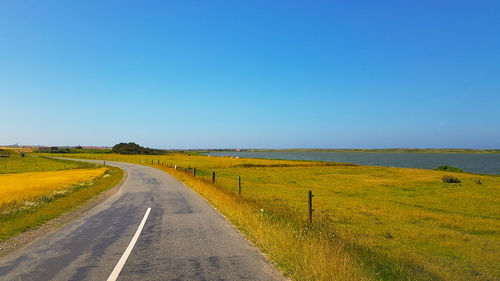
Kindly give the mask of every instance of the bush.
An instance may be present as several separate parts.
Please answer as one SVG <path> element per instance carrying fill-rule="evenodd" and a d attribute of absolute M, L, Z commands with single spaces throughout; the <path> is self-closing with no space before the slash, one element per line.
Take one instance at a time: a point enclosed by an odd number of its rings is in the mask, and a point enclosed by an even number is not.
<path fill-rule="evenodd" d="M 0 157 L 10 157 L 10 153 L 11 152 L 7 151 L 0 149 Z"/>
<path fill-rule="evenodd" d="M 442 181 L 446 183 L 458 183 L 462 182 L 456 177 L 451 175 L 445 175 L 442 177 Z"/>
<path fill-rule="evenodd" d="M 139 154 L 152 155 L 156 155 L 165 154 L 165 151 L 156 149 L 146 148 L 142 147 L 135 143 L 131 142 L 129 143 L 120 143 L 114 146 L 113 145 L 112 152 L 115 153 L 120 154 L 135 155 Z"/>
<path fill-rule="evenodd" d="M 436 170 L 442 171 L 455 172 L 463 172 L 463 170 L 459 168 L 451 166 L 446 165 L 442 165 L 435 169 Z"/>
<path fill-rule="evenodd" d="M 69 153 L 70 151 L 70 149 L 68 148 L 59 148 L 55 146 L 54 147 L 50 147 L 49 153 Z"/>

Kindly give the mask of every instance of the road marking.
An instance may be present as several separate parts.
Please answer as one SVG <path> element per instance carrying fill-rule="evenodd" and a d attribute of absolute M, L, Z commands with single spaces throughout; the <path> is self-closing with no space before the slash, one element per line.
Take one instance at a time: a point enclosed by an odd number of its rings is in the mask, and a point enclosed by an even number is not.
<path fill-rule="evenodd" d="M 107 280 L 108 281 L 113 281 L 117 280 L 118 277 L 131 252 L 135 245 L 138 239 L 147 219 L 152 208 L 148 208 L 137 230 L 128 246 L 118 262 L 110 275 Z"/>

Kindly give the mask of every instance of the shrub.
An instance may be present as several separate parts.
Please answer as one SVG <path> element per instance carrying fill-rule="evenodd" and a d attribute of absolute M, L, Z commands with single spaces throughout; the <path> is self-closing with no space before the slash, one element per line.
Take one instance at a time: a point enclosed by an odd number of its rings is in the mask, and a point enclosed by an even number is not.
<path fill-rule="evenodd" d="M 120 143 L 113 146 L 112 151 L 114 153 L 121 154 L 134 155 L 138 155 L 142 154 L 147 155 L 156 155 L 165 154 L 165 151 L 160 150 L 156 149 L 146 148 L 132 142 L 128 143 Z"/>
<path fill-rule="evenodd" d="M 435 169 L 436 170 L 442 171 L 455 172 L 463 172 L 463 170 L 459 168 L 451 166 L 446 165 L 442 165 Z"/>
<path fill-rule="evenodd" d="M 442 181 L 446 183 L 458 183 L 462 182 L 456 177 L 451 175 L 445 175 L 442 177 Z"/>
<path fill-rule="evenodd" d="M 10 157 L 10 152 L 5 150 L 0 149 L 0 157 Z"/>

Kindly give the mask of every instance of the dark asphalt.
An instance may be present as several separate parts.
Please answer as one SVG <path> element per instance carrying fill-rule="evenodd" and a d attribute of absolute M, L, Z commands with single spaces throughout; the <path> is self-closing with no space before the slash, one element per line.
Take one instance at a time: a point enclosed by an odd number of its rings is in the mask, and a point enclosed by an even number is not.
<path fill-rule="evenodd" d="M 131 240 L 145 214 L 147 208 L 151 207 L 151 212 L 133 250 L 117 280 L 284 280 L 280 273 L 275 270 L 255 248 L 200 196 L 169 175 L 157 169 L 133 164 L 114 162 L 106 162 L 128 171 L 128 178 L 118 193 L 91 210 L 84 216 L 43 237 L 34 243 L 0 259 L 0 280 L 106 280 L 109 276 Z"/>

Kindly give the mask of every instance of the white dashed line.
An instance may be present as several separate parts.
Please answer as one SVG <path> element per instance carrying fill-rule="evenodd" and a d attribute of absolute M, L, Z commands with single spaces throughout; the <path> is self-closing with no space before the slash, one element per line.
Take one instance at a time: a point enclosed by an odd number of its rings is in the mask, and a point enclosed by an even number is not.
<path fill-rule="evenodd" d="M 107 280 L 108 281 L 113 281 L 117 280 L 118 277 L 131 252 L 135 245 L 139 237 L 147 219 L 152 208 L 148 208 L 137 230 L 128 246 L 118 262 L 110 275 Z"/>

